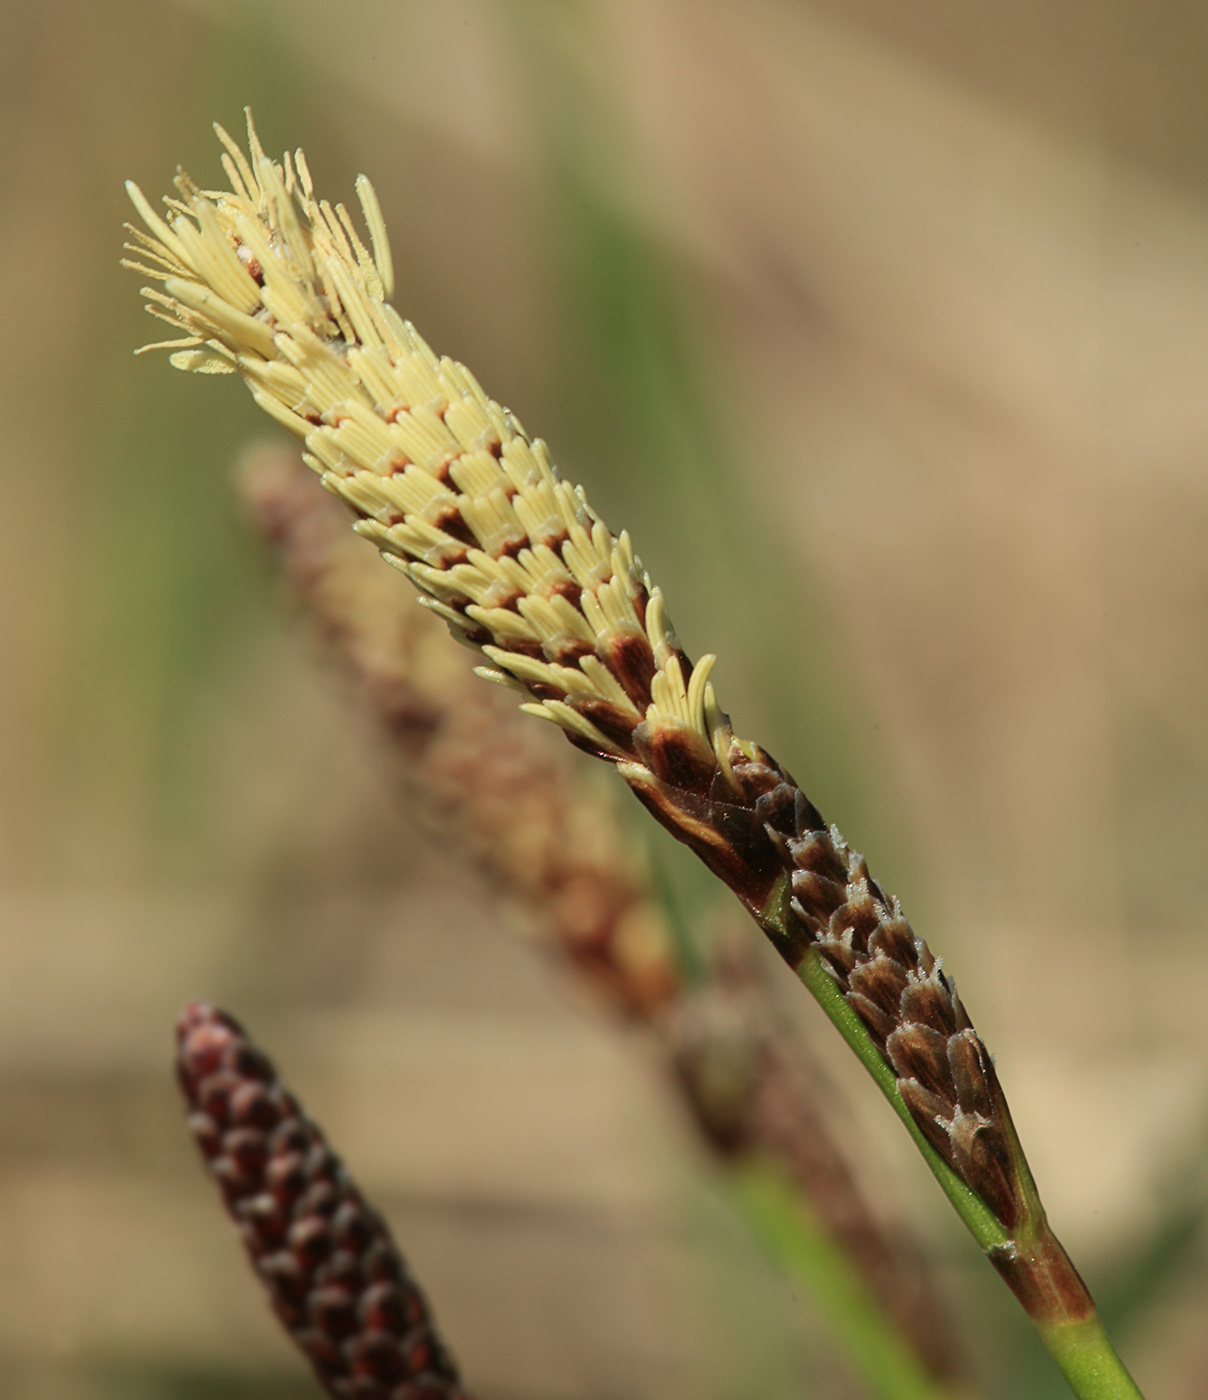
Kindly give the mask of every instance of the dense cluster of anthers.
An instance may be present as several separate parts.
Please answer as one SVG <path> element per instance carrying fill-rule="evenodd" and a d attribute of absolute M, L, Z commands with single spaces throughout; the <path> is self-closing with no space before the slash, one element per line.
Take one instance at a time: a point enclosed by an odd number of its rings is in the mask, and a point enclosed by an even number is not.
<path fill-rule="evenodd" d="M 356 182 L 374 252 L 365 249 L 345 209 L 316 200 L 302 152 L 278 164 L 265 157 L 249 121 L 251 162 L 219 127 L 230 190 L 204 192 L 183 174 L 163 220 L 134 186 L 128 188 L 148 231 L 132 229 L 131 266 L 161 281 L 163 290 L 147 290 L 150 311 L 186 334 L 166 345 L 177 368 L 241 374 L 261 406 L 303 440 L 307 462 L 361 516 L 356 527 L 419 587 L 423 599 L 490 662 L 480 673 L 525 692 L 525 709 L 560 725 L 574 744 L 612 762 L 646 806 L 736 892 L 794 966 L 815 946 L 895 1073 L 904 1100 L 924 1136 L 1009 1229 L 1023 1209 L 1009 1120 L 990 1060 L 941 968 L 839 835 L 767 753 L 735 736 L 709 682 L 712 655 L 692 666 L 672 632 L 662 596 L 643 570 L 625 533 L 614 537 L 577 488 L 559 479 L 542 441 L 530 439 L 510 412 L 488 398 L 465 367 L 436 355 L 390 305 L 392 266 L 378 201 L 364 176 Z"/>
<path fill-rule="evenodd" d="M 205 1003 L 187 1006 L 178 1025 L 177 1075 L 190 1110 L 189 1125 L 240 1232 L 252 1264 L 267 1289 L 275 1312 L 310 1362 L 327 1393 L 339 1400 L 467 1400 L 452 1360 L 435 1333 L 425 1300 L 409 1275 L 385 1224 L 365 1201 L 317 1127 L 305 1115 L 269 1063 L 234 1020 Z"/>

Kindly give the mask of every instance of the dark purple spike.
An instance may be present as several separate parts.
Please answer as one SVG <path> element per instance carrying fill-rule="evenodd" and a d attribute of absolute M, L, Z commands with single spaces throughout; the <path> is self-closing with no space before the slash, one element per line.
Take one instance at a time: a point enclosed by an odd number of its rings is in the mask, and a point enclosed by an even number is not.
<path fill-rule="evenodd" d="M 299 1328 L 291 1331 L 294 1340 L 311 1362 L 319 1379 L 332 1394 L 339 1395 L 338 1387 L 346 1367 L 338 1340 L 319 1328 Z"/>
<path fill-rule="evenodd" d="M 301 1110 L 291 1097 L 283 1110 L 286 1115 L 272 1135 L 272 1149 L 275 1160 L 287 1154 L 294 1153 L 304 1157 L 309 1151 L 315 1137 L 315 1130 L 301 1115 Z"/>
<path fill-rule="evenodd" d="M 190 1109 L 189 1124 L 205 1161 L 218 1181 L 253 1264 L 283 1325 L 310 1361 L 327 1394 L 335 1400 L 392 1400 L 401 1387 L 432 1400 L 466 1400 L 453 1362 L 435 1334 L 429 1312 L 382 1220 L 367 1206 L 339 1160 L 279 1080 L 273 1067 L 233 1019 L 203 1003 L 188 1006 L 178 1026 L 177 1074 Z"/>

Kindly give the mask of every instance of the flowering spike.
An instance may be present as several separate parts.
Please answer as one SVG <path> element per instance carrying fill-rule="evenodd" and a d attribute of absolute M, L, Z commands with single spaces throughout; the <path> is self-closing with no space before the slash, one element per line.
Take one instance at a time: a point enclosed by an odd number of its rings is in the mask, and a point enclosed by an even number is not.
<path fill-rule="evenodd" d="M 189 1126 L 281 1323 L 311 1364 L 326 1393 L 335 1400 L 466 1400 L 454 1363 L 435 1332 L 426 1301 L 409 1274 L 384 1222 L 364 1199 L 316 1125 L 309 1120 L 262 1053 L 233 1018 L 202 1002 L 187 1006 L 177 1026 L 177 1075 L 189 1109 Z"/>
<path fill-rule="evenodd" d="M 139 235 L 140 271 L 161 281 L 164 292 L 147 291 L 152 311 L 185 333 L 174 367 L 211 372 L 239 370 L 261 407 L 300 437 L 325 483 L 364 517 L 359 529 L 397 561 L 467 641 L 487 649 L 495 671 L 513 677 L 574 743 L 609 759 L 641 762 L 633 737 L 638 724 L 669 725 L 667 743 L 687 742 L 694 756 L 728 751 L 729 723 L 716 704 L 703 704 L 711 657 L 693 669 L 671 632 L 661 600 L 625 538 L 614 537 L 576 489 L 559 480 L 542 442 L 530 440 L 512 413 L 488 398 L 465 367 L 436 355 L 387 303 L 395 275 L 377 193 L 363 175 L 356 186 L 373 251 L 370 257 L 345 208 L 316 201 L 305 156 L 277 164 L 264 155 L 249 114 L 250 161 L 219 127 L 231 190 L 204 193 L 183 175 L 164 219 L 132 184 L 128 192 L 149 233 Z M 712 759 L 707 777 L 727 772 Z"/>

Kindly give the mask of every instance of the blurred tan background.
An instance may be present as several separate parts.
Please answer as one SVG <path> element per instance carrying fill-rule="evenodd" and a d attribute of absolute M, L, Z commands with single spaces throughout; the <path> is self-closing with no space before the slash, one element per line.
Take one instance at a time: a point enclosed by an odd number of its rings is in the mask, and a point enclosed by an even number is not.
<path fill-rule="evenodd" d="M 1208 19 L 1192 4 L 834 0 L 367 3 L 10 3 L 0 8 L 0 217 L 5 437 L 0 496 L 0 1389 L 20 1399 L 305 1397 L 312 1385 L 272 1329 L 185 1141 L 167 1069 L 171 1019 L 188 996 L 211 996 L 251 1022 L 394 1221 L 481 1398 L 859 1396 L 820 1326 L 726 1214 L 636 1039 L 622 1036 L 533 951 L 393 790 L 368 729 L 283 595 L 233 502 L 229 467 L 248 438 L 270 429 L 234 382 L 188 379 L 129 351 L 157 334 L 118 262 L 126 176 L 158 195 L 180 161 L 206 186 L 220 179 L 211 119 L 237 132 L 246 101 L 271 152 L 303 144 L 321 189 L 349 199 L 359 169 L 375 179 L 393 238 L 401 309 L 541 436 L 663 583 L 688 651 L 719 651 L 718 688 L 740 732 L 762 739 L 860 848 L 955 974 L 997 1062 L 1055 1226 L 1108 1303 L 1149 1400 L 1208 1397 L 1208 1278 L 1202 1161 L 1208 1120 Z M 954 1225 L 899 1129 L 807 1004 L 801 1019 L 846 1099 L 869 1191 L 899 1202 L 943 1275 L 966 1348 L 989 1396 L 1057 1395 L 1005 1297 Z M 676 881 L 693 878 L 656 842 Z"/>

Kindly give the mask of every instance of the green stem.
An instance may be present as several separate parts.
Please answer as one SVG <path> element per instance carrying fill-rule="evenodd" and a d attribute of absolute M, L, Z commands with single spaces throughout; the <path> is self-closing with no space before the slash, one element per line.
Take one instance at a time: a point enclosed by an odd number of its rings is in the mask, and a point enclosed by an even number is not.
<path fill-rule="evenodd" d="M 848 1259 L 779 1168 L 766 1159 L 732 1168 L 729 1174 L 730 1196 L 750 1229 L 790 1278 L 795 1278 L 807 1288 L 845 1349 L 845 1354 L 866 1382 L 870 1394 L 880 1400 L 957 1400 L 954 1392 L 928 1376 L 902 1335 L 874 1301 Z"/>
<path fill-rule="evenodd" d="M 1089 1400 L 1143 1400 L 1142 1394 L 1123 1364 L 1107 1336 L 1098 1317 L 1096 1313 L 1084 1321 L 1038 1328 L 1042 1337 L 1074 1393 Z"/>

